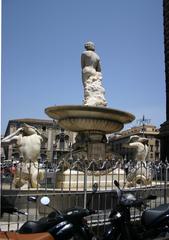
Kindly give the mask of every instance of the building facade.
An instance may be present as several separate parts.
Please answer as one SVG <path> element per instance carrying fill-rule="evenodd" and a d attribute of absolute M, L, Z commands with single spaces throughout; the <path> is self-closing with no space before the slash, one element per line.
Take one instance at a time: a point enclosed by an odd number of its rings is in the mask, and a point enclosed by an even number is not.
<path fill-rule="evenodd" d="M 167 0 L 163 0 L 163 14 L 164 32 L 164 45 L 165 63 L 165 72 L 166 98 L 166 121 L 162 124 L 161 125 L 160 131 L 161 147 L 161 157 L 162 161 L 168 160 L 169 162 L 169 1 Z"/>
<path fill-rule="evenodd" d="M 64 130 L 65 129 L 60 128 L 56 121 L 39 119 L 31 119 L 28 118 L 24 119 L 20 119 L 10 120 L 8 123 L 6 131 L 4 137 L 5 137 L 14 132 L 19 128 L 25 123 L 29 125 L 33 126 L 46 136 L 47 141 L 41 144 L 41 150 L 40 157 L 42 161 L 56 162 L 62 154 L 64 154 L 70 151 L 70 146 L 74 143 L 76 134 L 72 132 Z M 4 147 L 3 156 L 6 159 L 12 159 L 12 157 L 17 158 L 19 158 L 19 154 L 18 150 L 14 144 L 6 147 Z"/>
<path fill-rule="evenodd" d="M 134 135 L 138 135 L 138 136 L 147 138 L 148 140 L 149 151 L 148 155 L 147 160 L 152 161 L 159 161 L 160 159 L 160 141 L 158 137 L 159 135 L 159 130 L 153 125 L 146 125 L 142 126 L 139 126 L 133 127 L 127 130 L 117 133 L 112 136 L 109 137 L 109 140 L 112 145 L 112 147 L 113 151 L 118 153 L 128 160 L 134 160 L 135 150 L 130 148 L 126 148 L 125 145 L 128 141 L 130 136 Z"/>

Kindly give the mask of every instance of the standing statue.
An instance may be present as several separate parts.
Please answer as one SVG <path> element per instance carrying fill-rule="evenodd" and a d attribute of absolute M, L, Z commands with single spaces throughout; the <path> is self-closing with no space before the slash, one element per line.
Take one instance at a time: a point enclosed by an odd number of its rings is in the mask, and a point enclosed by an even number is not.
<path fill-rule="evenodd" d="M 94 43 L 90 42 L 88 42 L 84 45 L 86 50 L 86 51 L 83 52 L 81 56 L 82 77 L 82 80 L 84 88 L 84 105 L 106 107 L 107 103 L 105 99 L 105 90 L 102 85 L 102 76 L 99 56 L 95 53 L 95 47 Z"/>
<path fill-rule="evenodd" d="M 38 182 L 44 178 L 44 170 L 40 169 L 38 169 L 38 158 L 40 154 L 41 143 L 45 140 L 46 140 L 44 136 L 35 128 L 27 124 L 23 124 L 23 127 L 19 128 L 19 129 L 2 140 L 2 144 L 5 145 L 16 144 L 16 146 L 23 157 L 23 162 L 19 164 L 18 164 L 16 172 L 14 176 L 14 182 L 13 180 L 14 185 L 17 189 L 22 187 L 24 189 L 28 184 L 29 182 L 30 186 L 30 187 L 35 188 L 39 185 Z"/>
<path fill-rule="evenodd" d="M 131 186 L 135 186 L 135 184 L 140 184 L 146 185 L 150 183 L 152 178 L 151 173 L 151 168 L 150 170 L 148 166 L 147 168 L 146 160 L 148 155 L 149 150 L 148 143 L 148 139 L 143 137 L 139 137 L 138 135 L 134 135 L 132 136 L 131 136 L 127 145 L 125 144 L 124 146 L 129 148 L 133 148 L 136 150 L 135 153 L 135 158 L 134 158 L 136 162 L 134 168 L 131 169 L 129 174 L 127 176 L 127 181 L 130 183 L 127 185 Z"/>

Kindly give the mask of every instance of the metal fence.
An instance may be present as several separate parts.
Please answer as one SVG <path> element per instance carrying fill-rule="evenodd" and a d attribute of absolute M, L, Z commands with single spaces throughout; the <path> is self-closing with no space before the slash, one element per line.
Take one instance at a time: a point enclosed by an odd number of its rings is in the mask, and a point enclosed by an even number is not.
<path fill-rule="evenodd" d="M 67 161 L 63 160 L 52 164 L 47 162 L 43 163 L 38 159 L 36 167 L 39 176 L 43 171 L 43 178 L 39 179 L 39 184 L 33 188 L 30 181 L 33 175 L 31 168 L 32 162 L 27 163 L 27 173 L 25 176 L 25 164 L 22 157 L 19 160 L 15 159 L 8 161 L 3 160 L 1 163 L 1 192 L 2 196 L 6 197 L 10 203 L 14 204 L 19 209 L 28 213 L 28 216 L 12 215 L 4 213 L 1 217 L 1 230 L 14 230 L 19 229 L 22 224 L 28 220 L 37 220 L 41 217 L 46 216 L 52 209 L 42 206 L 39 199 L 43 196 L 47 196 L 51 199 L 50 206 L 62 211 L 72 207 L 86 207 L 88 200 L 91 198 L 90 208 L 96 210 L 97 213 L 87 218 L 89 225 L 96 230 L 97 233 L 100 234 L 100 226 L 105 228 L 109 221 L 108 217 L 110 212 L 116 205 L 117 197 L 116 188 L 114 184 L 114 180 L 118 180 L 121 187 L 123 187 L 125 192 L 129 191 L 132 192 L 138 196 L 146 196 L 149 194 L 157 195 L 157 199 L 150 202 L 149 207 L 151 208 L 159 205 L 160 204 L 169 202 L 169 166 L 168 162 L 147 162 L 140 166 L 130 161 L 122 160 L 117 161 L 113 160 L 101 161 L 101 160 L 89 162 L 87 159 L 79 159 L 73 162 L 72 158 Z M 132 209 L 132 216 L 133 220 L 139 219 L 141 212 L 136 209 Z M 92 185 L 97 182 L 98 188 L 96 193 L 92 195 Z M 37 196 L 37 201 L 35 202 L 28 201 L 29 196 Z M 15 181 L 16 172 L 20 182 L 17 186 Z M 140 177 L 140 179 L 136 178 L 136 175 L 144 176 L 144 178 Z M 139 167 L 139 174 L 135 174 L 138 169 Z"/>

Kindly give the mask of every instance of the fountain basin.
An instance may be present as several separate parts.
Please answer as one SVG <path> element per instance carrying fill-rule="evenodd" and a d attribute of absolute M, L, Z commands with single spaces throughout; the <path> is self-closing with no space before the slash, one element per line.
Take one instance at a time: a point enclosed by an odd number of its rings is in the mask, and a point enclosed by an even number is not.
<path fill-rule="evenodd" d="M 63 128 L 70 131 L 77 132 L 100 132 L 106 134 L 118 131 L 122 129 L 125 123 L 128 123 L 134 120 L 136 118 L 130 113 L 105 107 L 86 106 L 78 105 L 65 105 L 63 106 L 55 106 L 49 107 L 45 109 L 45 113 L 50 117 L 58 120 L 58 124 Z"/>

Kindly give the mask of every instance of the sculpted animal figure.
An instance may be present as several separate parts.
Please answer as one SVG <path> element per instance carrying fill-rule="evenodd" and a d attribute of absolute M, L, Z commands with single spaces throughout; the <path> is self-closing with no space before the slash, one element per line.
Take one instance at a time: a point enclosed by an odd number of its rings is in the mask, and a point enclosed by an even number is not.
<path fill-rule="evenodd" d="M 135 156 L 135 160 L 137 161 L 141 161 L 145 163 L 145 162 L 147 158 L 149 149 L 148 144 L 148 139 L 143 137 L 140 137 L 136 135 L 133 135 L 132 137 L 131 135 L 128 145 L 129 148 L 134 148 L 136 149 Z"/>
<path fill-rule="evenodd" d="M 16 174 L 14 176 L 14 180 L 13 182 L 16 188 L 21 188 L 19 187 L 25 188 L 29 183 L 31 188 L 35 188 L 38 186 L 38 182 L 44 178 L 44 170 L 39 170 L 38 167 L 38 162 L 37 160 L 40 154 L 41 143 L 45 140 L 45 138 L 36 128 L 31 126 L 27 124 L 23 124 L 23 127 L 19 128 L 19 129 L 2 140 L 2 144 L 8 144 L 8 145 L 12 144 L 16 144 L 16 146 L 23 157 L 23 162 L 18 165 L 17 168 Z"/>
<path fill-rule="evenodd" d="M 133 169 L 131 169 L 129 174 L 127 176 L 128 185 L 131 186 L 135 186 L 135 184 L 140 184 L 146 185 L 150 183 L 151 181 L 151 173 L 150 169 L 146 167 L 146 161 L 148 154 L 149 149 L 148 144 L 148 140 L 147 138 L 136 136 L 138 135 L 135 135 L 131 136 L 127 145 L 125 143 L 125 147 L 132 148 L 136 149 L 135 154 L 135 159 L 136 163 Z"/>

